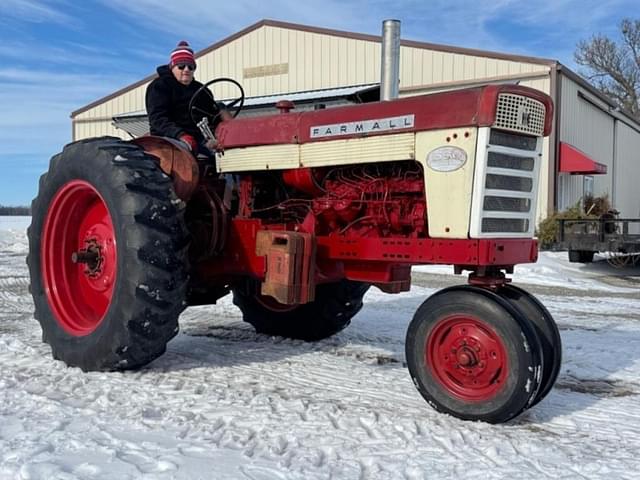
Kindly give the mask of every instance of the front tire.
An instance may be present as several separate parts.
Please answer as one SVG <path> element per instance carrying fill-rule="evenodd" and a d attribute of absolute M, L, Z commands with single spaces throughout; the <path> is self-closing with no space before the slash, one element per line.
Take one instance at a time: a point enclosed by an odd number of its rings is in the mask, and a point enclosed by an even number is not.
<path fill-rule="evenodd" d="M 560 372 L 562 360 L 562 342 L 558 327 L 552 316 L 543 304 L 528 292 L 512 284 L 506 284 L 496 292 L 508 301 L 524 315 L 536 329 L 543 353 L 543 365 L 541 386 L 530 407 L 534 406 L 547 396 L 552 389 Z"/>
<path fill-rule="evenodd" d="M 233 301 L 242 311 L 244 320 L 252 325 L 258 333 L 308 341 L 315 341 L 327 338 L 341 331 L 348 326 L 351 320 L 362 308 L 364 295 L 369 288 L 369 284 L 345 280 L 336 283 L 322 284 L 317 287 L 315 300 L 306 304 L 295 306 L 282 305 L 270 297 L 262 296 L 256 292 L 257 288 L 251 284 L 245 289 L 237 288 L 233 290 Z"/>
<path fill-rule="evenodd" d="M 445 289 L 429 297 L 417 311 L 408 329 L 406 341 L 406 355 L 408 367 L 413 380 L 421 395 L 438 411 L 450 414 L 461 419 L 497 423 L 505 422 L 515 417 L 528 407 L 534 399 L 540 384 L 541 360 L 541 348 L 535 331 L 525 318 L 506 301 L 493 293 L 476 287 L 463 286 Z"/>
<path fill-rule="evenodd" d="M 138 147 L 113 137 L 104 137 L 72 143 L 51 160 L 49 171 L 41 177 L 39 192 L 32 204 L 32 223 L 28 231 L 29 245 L 28 263 L 36 317 L 42 328 L 44 341 L 51 345 L 53 357 L 84 370 L 120 370 L 137 368 L 152 361 L 164 352 L 167 342 L 178 332 L 178 317 L 185 305 L 188 237 L 184 221 L 184 204 L 175 195 L 170 178 L 162 172 L 154 159 Z"/>

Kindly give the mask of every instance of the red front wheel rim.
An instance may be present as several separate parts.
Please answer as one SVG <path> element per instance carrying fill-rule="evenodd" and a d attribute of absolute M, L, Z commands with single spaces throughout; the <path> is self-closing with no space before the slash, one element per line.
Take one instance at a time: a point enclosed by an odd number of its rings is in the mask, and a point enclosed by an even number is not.
<path fill-rule="evenodd" d="M 53 197 L 45 219 L 41 244 L 41 266 L 44 290 L 53 313 L 60 326 L 68 333 L 74 336 L 88 335 L 98 327 L 106 315 L 113 296 L 117 266 L 117 250 L 113 224 L 106 202 L 92 185 L 82 180 L 73 180 L 62 186 Z"/>
<path fill-rule="evenodd" d="M 432 375 L 445 389 L 452 396 L 467 402 L 481 402 L 490 400 L 496 396 L 505 384 L 508 373 L 508 355 L 501 337 L 489 326 L 476 317 L 461 314 L 449 316 L 441 320 L 428 337 L 426 344 L 426 364 Z"/>

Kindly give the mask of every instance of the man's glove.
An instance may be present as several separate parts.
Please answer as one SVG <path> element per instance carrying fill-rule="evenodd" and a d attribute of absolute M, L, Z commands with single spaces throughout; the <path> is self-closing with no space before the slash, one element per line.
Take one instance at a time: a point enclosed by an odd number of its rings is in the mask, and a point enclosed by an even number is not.
<path fill-rule="evenodd" d="M 205 143 L 205 147 L 212 153 L 214 153 L 218 151 L 218 144 L 217 140 L 213 139 L 210 140 L 209 140 Z"/>
<path fill-rule="evenodd" d="M 190 149 L 192 153 L 196 154 L 198 151 L 198 144 L 195 138 L 192 136 L 188 134 L 184 134 L 179 137 L 179 140 L 186 144 L 189 149 Z"/>
<path fill-rule="evenodd" d="M 230 112 L 225 109 L 222 109 L 220 112 L 220 118 L 222 121 L 226 121 L 234 119 Z"/>

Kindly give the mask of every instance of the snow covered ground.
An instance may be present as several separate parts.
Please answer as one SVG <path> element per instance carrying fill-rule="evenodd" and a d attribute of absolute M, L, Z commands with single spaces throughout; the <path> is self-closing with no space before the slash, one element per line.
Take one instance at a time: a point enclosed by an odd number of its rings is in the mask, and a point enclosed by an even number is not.
<path fill-rule="evenodd" d="M 123 373 L 86 373 L 53 360 L 33 316 L 25 261 L 28 218 L 0 217 L 0 479 L 276 479 L 601 478 L 639 478 L 640 467 L 640 270 L 613 271 L 603 261 L 590 266 L 567 263 L 566 253 L 542 253 L 539 264 L 517 267 L 514 279 L 539 297 L 559 322 L 564 346 L 564 363 L 556 387 L 543 402 L 508 424 L 494 426 L 460 421 L 432 410 L 416 392 L 404 365 L 404 332 L 415 310 L 427 296 L 444 286 L 464 281 L 450 275 L 451 267 L 423 267 L 415 269 L 413 289 L 404 295 L 386 295 L 372 289 L 366 296 L 366 305 L 347 330 L 328 340 L 312 344 L 258 335 L 242 322 L 238 311 L 227 297 L 215 306 L 189 308 L 181 318 L 181 333 L 169 344 L 167 354 L 140 371 Z"/>

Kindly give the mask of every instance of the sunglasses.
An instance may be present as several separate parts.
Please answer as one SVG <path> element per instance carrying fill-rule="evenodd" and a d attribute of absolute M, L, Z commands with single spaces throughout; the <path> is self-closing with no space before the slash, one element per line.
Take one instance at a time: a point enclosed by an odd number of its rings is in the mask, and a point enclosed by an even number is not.
<path fill-rule="evenodd" d="M 194 64 L 176 64 L 177 68 L 182 71 L 183 70 L 186 68 L 190 70 L 191 71 L 195 71 L 196 69 L 196 65 Z"/>

